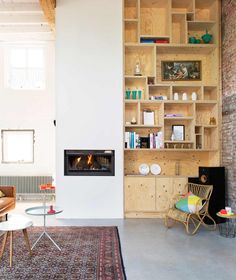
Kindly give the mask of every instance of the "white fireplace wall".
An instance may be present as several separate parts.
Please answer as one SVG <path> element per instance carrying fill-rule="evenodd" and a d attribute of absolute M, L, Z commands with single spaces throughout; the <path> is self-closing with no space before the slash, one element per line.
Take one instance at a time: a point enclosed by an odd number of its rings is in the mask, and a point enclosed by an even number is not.
<path fill-rule="evenodd" d="M 57 116 L 56 141 L 56 167 L 57 202 L 64 210 L 60 217 L 65 218 L 123 218 L 123 117 L 122 42 L 122 0 L 58 0 L 56 15 L 56 112 Z M 64 176 L 64 149 L 115 149 L 115 176 L 90 176 Z"/>

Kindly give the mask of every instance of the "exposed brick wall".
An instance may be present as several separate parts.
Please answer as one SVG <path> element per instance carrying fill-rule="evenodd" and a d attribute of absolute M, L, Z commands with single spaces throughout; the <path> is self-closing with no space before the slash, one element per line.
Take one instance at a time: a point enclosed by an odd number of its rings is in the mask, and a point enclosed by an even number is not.
<path fill-rule="evenodd" d="M 222 137 L 222 158 L 223 164 L 226 168 L 227 184 L 227 191 L 228 203 L 236 212 L 236 19 L 236 0 L 222 0 L 222 74 L 223 98 L 223 102 Z"/>

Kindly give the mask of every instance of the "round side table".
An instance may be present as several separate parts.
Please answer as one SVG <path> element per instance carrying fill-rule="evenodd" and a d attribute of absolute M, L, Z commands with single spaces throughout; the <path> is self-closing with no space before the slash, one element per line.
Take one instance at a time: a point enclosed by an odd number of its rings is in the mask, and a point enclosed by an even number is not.
<path fill-rule="evenodd" d="M 43 231 L 33 245 L 31 249 L 33 249 L 39 241 L 44 235 L 50 239 L 53 244 L 57 247 L 57 249 L 61 251 L 61 249 L 58 245 L 52 238 L 47 231 L 46 224 L 46 217 L 49 216 L 56 215 L 64 211 L 63 210 L 62 208 L 56 207 L 54 208 L 55 212 L 53 213 L 48 213 L 49 209 L 50 209 L 49 206 L 42 205 L 44 206 L 38 206 L 26 209 L 25 212 L 29 215 L 38 216 L 42 216 L 43 218 Z"/>
<path fill-rule="evenodd" d="M 33 225 L 32 221 L 28 218 L 21 215 L 8 215 L 8 220 L 0 223 L 0 231 L 6 232 L 4 234 L 1 251 L 0 254 L 0 261 L 4 253 L 6 242 L 9 235 L 10 239 L 10 267 L 12 267 L 13 255 L 13 232 L 17 230 L 22 230 L 25 239 L 26 245 L 29 251 L 31 257 L 31 248 L 28 236 L 27 229 L 27 228 L 32 226 Z"/>
<path fill-rule="evenodd" d="M 232 213 L 232 215 L 224 215 L 219 212 L 216 215 L 221 218 L 226 220 L 223 222 L 225 223 L 220 223 L 218 224 L 219 228 L 219 231 L 220 235 L 228 238 L 232 238 L 236 237 L 236 213 Z"/>

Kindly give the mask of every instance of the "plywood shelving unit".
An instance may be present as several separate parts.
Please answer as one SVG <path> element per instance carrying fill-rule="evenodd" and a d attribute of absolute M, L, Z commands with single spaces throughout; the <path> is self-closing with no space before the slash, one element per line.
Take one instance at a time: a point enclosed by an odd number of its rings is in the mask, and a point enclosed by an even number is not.
<path fill-rule="evenodd" d="M 124 137 L 125 211 L 125 217 L 162 217 L 169 206 L 173 195 L 184 190 L 187 177 L 198 176 L 198 166 L 220 166 L 221 101 L 220 84 L 219 32 L 220 22 L 220 0 L 124 0 Z M 189 81 L 181 80 L 163 80 L 163 61 L 201 61 L 201 79 Z M 162 132 L 162 146 L 155 148 L 140 147 L 140 138 L 147 138 L 151 134 L 156 134 Z M 158 163 L 162 170 L 161 175 L 140 176 L 138 166 L 143 163 L 151 164 Z M 172 140 L 172 125 L 184 125 L 184 140 Z M 196 44 L 189 44 L 189 37 L 195 37 L 200 40 L 207 30 L 212 36 L 212 41 L 206 45 L 202 40 Z M 154 112 L 154 119 L 152 124 L 145 124 L 144 117 L 145 111 Z M 127 133 L 134 135 L 136 140 L 132 149 L 127 143 Z M 140 76 L 134 75 L 137 63 L 142 71 Z M 187 100 L 182 99 L 183 93 L 187 96 Z M 195 91 L 196 100 L 191 97 Z M 174 99 L 177 92 L 179 100 Z M 136 91 L 136 95 L 132 96 L 132 91 Z M 139 90 L 141 94 L 137 94 Z"/>

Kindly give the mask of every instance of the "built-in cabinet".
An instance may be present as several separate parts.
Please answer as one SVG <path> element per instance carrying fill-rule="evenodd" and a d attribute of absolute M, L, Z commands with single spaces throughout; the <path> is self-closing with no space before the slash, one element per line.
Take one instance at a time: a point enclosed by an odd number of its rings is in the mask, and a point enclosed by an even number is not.
<path fill-rule="evenodd" d="M 142 213 L 163 213 L 168 209 L 171 196 L 176 192 L 173 183 L 178 177 L 198 176 L 198 166 L 220 166 L 221 98 L 220 89 L 219 22 L 220 0 L 124 0 L 124 139 L 125 206 L 125 213 L 126 217 L 138 216 Z M 165 79 L 164 62 L 192 61 L 199 62 L 200 79 Z M 161 166 L 161 178 L 139 176 L 139 166 L 143 163 L 150 164 L 156 163 Z M 173 126 L 184 126 L 184 134 L 182 138 L 174 139 L 173 134 Z M 213 36 L 208 44 L 203 41 L 202 36 L 207 33 Z M 150 123 L 145 120 L 146 112 L 152 112 L 152 118 Z M 150 145 L 151 137 L 158 136 L 158 144 Z M 165 185 L 161 182 L 170 180 L 172 183 L 166 183 L 167 191 L 156 186 Z M 145 141 L 149 142 L 145 147 Z"/>
<path fill-rule="evenodd" d="M 163 215 L 169 208 L 172 202 L 172 197 L 178 194 L 182 194 L 186 192 L 187 177 L 181 177 L 149 176 L 145 177 L 141 176 L 125 176 L 125 207 L 126 217 L 163 217 Z"/>

